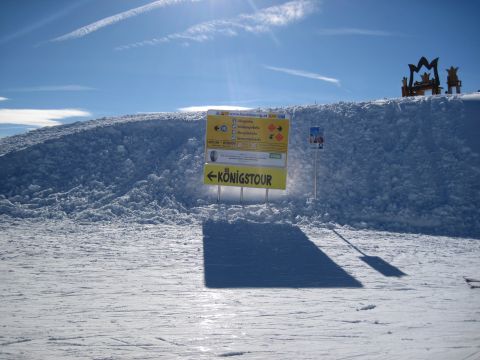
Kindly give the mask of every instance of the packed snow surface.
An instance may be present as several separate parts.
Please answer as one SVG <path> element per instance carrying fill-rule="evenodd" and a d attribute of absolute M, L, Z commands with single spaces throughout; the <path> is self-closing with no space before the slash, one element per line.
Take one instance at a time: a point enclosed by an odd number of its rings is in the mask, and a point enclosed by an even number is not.
<path fill-rule="evenodd" d="M 263 190 L 244 189 L 245 203 L 239 204 L 239 189 L 222 187 L 221 202 L 216 204 L 217 188 L 203 185 L 205 113 L 164 113 L 118 117 L 37 130 L 23 135 L 0 139 L 0 359 L 210 359 L 214 358 L 265 359 L 480 359 L 480 292 L 475 279 L 480 279 L 480 97 L 476 94 L 285 108 L 291 116 L 287 191 L 270 191 L 268 205 Z M 307 144 L 310 125 L 325 128 L 326 148 L 318 154 L 318 200 L 312 201 L 314 154 Z"/>
<path fill-rule="evenodd" d="M 336 228 L 230 221 L 222 208 L 211 220 L 195 225 L 81 223 L 68 220 L 18 220 L 0 227 L 0 359 L 210 359 L 228 357 L 243 359 L 360 359 L 364 360 L 405 359 L 427 360 L 476 359 L 480 358 L 480 289 L 471 289 L 462 277 L 479 275 L 480 240 Z"/>
<path fill-rule="evenodd" d="M 265 195 L 259 190 L 245 189 L 245 200 L 251 211 L 237 212 L 236 217 L 262 221 L 285 221 L 296 223 L 313 220 L 400 231 L 419 231 L 443 235 L 480 236 L 480 98 L 477 93 L 458 96 L 439 96 L 275 109 L 292 115 L 288 164 L 288 183 L 286 191 L 270 191 L 270 204 L 274 213 L 267 215 L 257 205 L 263 201 Z M 0 215 L 18 218 L 44 218 L 88 220 L 112 220 L 117 218 L 148 223 L 190 223 L 208 219 L 211 212 L 209 205 L 216 201 L 216 188 L 203 185 L 205 113 L 160 113 L 106 119 L 42 129 L 18 136 L 0 139 Z M 324 127 L 326 139 L 325 149 L 318 155 L 318 201 L 312 203 L 314 150 L 308 149 L 307 140 L 310 125 Z M 239 188 L 224 188 L 222 202 L 239 202 Z"/>

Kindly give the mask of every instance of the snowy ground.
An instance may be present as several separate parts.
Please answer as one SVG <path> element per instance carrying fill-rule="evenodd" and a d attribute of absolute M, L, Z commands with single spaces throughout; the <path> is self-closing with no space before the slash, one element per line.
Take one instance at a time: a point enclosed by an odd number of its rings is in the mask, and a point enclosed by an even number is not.
<path fill-rule="evenodd" d="M 463 277 L 480 278 L 480 93 L 462 95 L 421 97 L 279 109 L 291 115 L 287 190 L 270 192 L 270 206 L 263 205 L 264 191 L 246 189 L 244 206 L 238 205 L 239 189 L 222 189 L 222 206 L 212 205 L 217 189 L 203 185 L 205 113 L 153 114 L 103 119 L 33 131 L 23 135 L 0 139 L 0 359 L 206 359 L 225 357 L 251 359 L 480 359 L 480 288 L 471 289 Z M 310 126 L 324 127 L 327 142 L 318 162 L 318 201 L 312 201 L 312 151 L 306 144 Z"/>
<path fill-rule="evenodd" d="M 469 289 L 462 276 L 478 277 L 480 273 L 480 240 L 336 228 L 253 223 L 244 221 L 228 222 L 218 220 L 188 225 L 158 225 L 83 223 L 68 220 L 46 221 L 12 219 L 0 223 L 0 359 L 46 359 L 69 358 L 94 359 L 207 359 L 219 357 L 233 357 L 243 359 L 480 359 L 480 289 Z"/>

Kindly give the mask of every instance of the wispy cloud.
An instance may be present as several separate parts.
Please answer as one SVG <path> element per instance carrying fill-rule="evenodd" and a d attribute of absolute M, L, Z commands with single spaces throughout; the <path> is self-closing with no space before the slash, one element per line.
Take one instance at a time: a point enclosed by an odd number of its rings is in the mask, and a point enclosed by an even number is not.
<path fill-rule="evenodd" d="M 30 21 L 29 25 L 13 33 L 8 34 L 4 36 L 0 37 L 0 45 L 8 42 L 17 38 L 28 34 L 38 29 L 43 27 L 56 20 L 63 17 L 74 10 L 78 7 L 91 0 L 84 0 L 70 4 L 66 7 L 44 18 L 37 21 L 31 22 Z M 16 23 L 21 23 L 21 19 Z"/>
<path fill-rule="evenodd" d="M 255 34 L 271 32 L 272 28 L 280 27 L 284 27 L 294 22 L 299 21 L 317 10 L 318 1 L 314 0 L 293 0 L 280 5 L 261 9 L 251 14 L 241 14 L 236 17 L 228 19 L 222 19 L 205 22 L 195 25 L 182 32 L 173 33 L 163 37 L 139 42 L 117 47 L 116 50 L 121 50 L 176 41 L 180 41 L 187 43 L 191 41 L 196 42 L 202 42 L 212 40 L 217 36 L 236 36 L 241 32 L 255 33 Z"/>
<path fill-rule="evenodd" d="M 66 85 L 56 85 L 40 86 L 28 87 L 9 89 L 9 91 L 18 92 L 47 92 L 80 91 L 88 91 L 95 90 L 94 88 L 86 86 L 73 84 Z"/>
<path fill-rule="evenodd" d="M 382 30 L 361 29 L 359 28 L 330 28 L 328 29 L 320 29 L 316 32 L 320 35 L 327 36 L 357 35 L 364 36 L 381 36 L 385 37 L 397 35 L 394 33 Z"/>
<path fill-rule="evenodd" d="M 340 80 L 335 78 L 323 76 L 323 75 L 318 74 L 301 70 L 284 68 L 264 65 L 265 68 L 274 71 L 285 73 L 290 75 L 303 77 L 327 82 L 335 84 L 340 87 Z"/>
<path fill-rule="evenodd" d="M 222 105 L 204 105 L 200 106 L 192 106 L 179 108 L 178 111 L 183 112 L 203 112 L 209 110 L 226 110 L 230 111 L 237 110 L 249 110 L 252 108 L 238 106 Z"/>
<path fill-rule="evenodd" d="M 9 99 L 5 97 L 1 97 L 0 95 L 0 101 L 5 101 L 9 100 Z"/>
<path fill-rule="evenodd" d="M 15 124 L 39 127 L 60 125 L 62 123 L 57 120 L 73 117 L 88 117 L 92 115 L 89 112 L 77 109 L 0 109 L 0 124 Z"/>
<path fill-rule="evenodd" d="M 102 19 L 77 29 L 64 35 L 52 39 L 51 42 L 57 42 L 75 39 L 83 37 L 102 28 L 106 27 L 127 19 L 159 8 L 184 2 L 196 2 L 202 0 L 158 0 L 148 4 L 125 11 Z"/>

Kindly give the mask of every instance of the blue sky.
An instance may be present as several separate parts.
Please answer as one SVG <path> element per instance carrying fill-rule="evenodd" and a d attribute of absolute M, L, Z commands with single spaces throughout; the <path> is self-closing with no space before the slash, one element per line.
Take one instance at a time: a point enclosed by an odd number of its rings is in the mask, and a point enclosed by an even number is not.
<path fill-rule="evenodd" d="M 480 90 L 478 25 L 479 1 L 283 0 L 32 0 L 1 0 L 0 8 L 0 137 L 43 126 L 115 115 L 178 110 L 198 106 L 270 107 L 344 101 L 358 101 L 401 96 L 401 78 L 408 75 L 408 63 L 417 63 L 422 55 L 430 60 L 440 56 L 439 69 L 442 85 L 446 83 L 446 69 L 452 65 L 460 67 L 459 76 L 463 83 L 463 93 Z"/>

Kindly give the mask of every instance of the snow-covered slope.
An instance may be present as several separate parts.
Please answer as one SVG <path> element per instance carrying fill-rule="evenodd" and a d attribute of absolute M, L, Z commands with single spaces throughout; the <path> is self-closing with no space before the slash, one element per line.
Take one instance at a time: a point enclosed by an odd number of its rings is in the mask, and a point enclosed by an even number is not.
<path fill-rule="evenodd" d="M 480 103 L 478 94 L 461 96 L 390 100 L 356 104 L 350 103 L 284 109 L 293 115 L 289 159 L 288 191 L 270 192 L 271 205 L 263 205 L 264 191 L 245 189 L 246 205 L 238 205 L 239 189 L 222 190 L 222 204 L 216 205 L 216 188 L 202 185 L 205 114 L 154 114 L 105 119 L 40 130 L 0 141 L 0 359 L 62 358 L 95 359 L 205 359 L 239 357 L 246 360 L 283 359 L 476 359 L 479 355 L 480 311 L 478 298 L 480 243 L 478 239 L 380 231 L 375 228 L 480 237 L 479 195 Z M 319 201 L 311 202 L 313 153 L 305 145 L 310 125 L 324 126 L 327 146 L 319 157 Z"/>
<path fill-rule="evenodd" d="M 263 194 L 257 190 L 246 189 L 247 207 L 233 206 L 221 209 L 230 219 L 247 218 L 300 224 L 305 221 L 332 222 L 364 227 L 368 226 L 401 231 L 411 231 L 480 237 L 480 94 L 458 95 L 299 107 L 282 109 L 292 114 L 287 191 L 270 191 L 270 207 L 263 206 Z M 104 220 L 119 219 L 155 223 L 161 222 L 185 223 L 207 219 L 218 213 L 219 209 L 215 206 L 216 189 L 202 184 L 205 119 L 205 113 L 160 113 L 97 120 L 37 130 L 24 135 L 0 139 L 0 217 L 67 218 L 89 220 Z M 312 124 L 325 128 L 326 146 L 318 161 L 318 202 L 309 202 L 312 190 L 313 153 L 306 144 L 309 128 Z M 238 202 L 238 188 L 224 191 L 224 201 Z"/>

